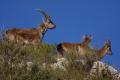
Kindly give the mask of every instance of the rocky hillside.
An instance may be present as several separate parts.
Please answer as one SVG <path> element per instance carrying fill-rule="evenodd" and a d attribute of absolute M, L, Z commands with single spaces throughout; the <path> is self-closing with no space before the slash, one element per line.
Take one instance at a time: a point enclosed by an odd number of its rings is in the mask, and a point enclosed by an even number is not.
<path fill-rule="evenodd" d="M 83 64 L 81 60 L 79 60 L 77 56 L 71 55 L 69 56 L 64 58 L 60 58 L 56 50 L 56 45 L 54 44 L 51 45 L 43 43 L 44 44 L 39 44 L 34 46 L 32 45 L 27 45 L 17 44 L 3 40 L 1 40 L 0 43 L 0 80 L 120 80 L 120 75 L 118 71 L 111 66 L 105 64 L 105 63 L 98 61 L 100 62 L 94 62 L 87 60 L 87 64 Z"/>

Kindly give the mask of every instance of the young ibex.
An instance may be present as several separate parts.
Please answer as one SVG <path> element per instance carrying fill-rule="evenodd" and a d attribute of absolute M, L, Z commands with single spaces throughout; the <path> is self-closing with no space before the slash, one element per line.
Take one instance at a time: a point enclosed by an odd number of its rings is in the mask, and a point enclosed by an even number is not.
<path fill-rule="evenodd" d="M 5 35 L 6 39 L 10 40 L 11 41 L 19 42 L 22 43 L 20 42 L 27 44 L 28 43 L 35 44 L 39 42 L 42 42 L 43 38 L 45 34 L 48 29 L 53 29 L 57 26 L 51 21 L 51 18 L 48 14 L 41 10 L 39 10 L 44 16 L 44 21 L 38 28 L 30 29 L 21 29 L 13 28 L 9 30 L 6 31 Z"/>
<path fill-rule="evenodd" d="M 66 42 L 58 44 L 57 47 L 57 51 L 62 55 L 60 56 L 64 56 L 64 52 L 67 52 L 68 53 L 72 51 L 73 53 L 73 51 L 77 51 L 77 53 L 80 45 L 82 48 L 87 48 L 90 43 L 92 39 L 92 36 L 87 36 L 86 34 L 83 38 L 83 42 L 81 43 L 66 43 Z"/>
<path fill-rule="evenodd" d="M 81 46 L 79 46 L 79 53 L 81 54 L 85 54 L 83 55 L 89 58 L 93 58 L 93 60 L 101 60 L 104 56 L 105 54 L 112 55 L 111 42 L 112 41 L 108 40 L 103 44 L 105 45 L 101 48 L 97 50 L 98 49 L 89 48 L 91 47 L 85 48 L 84 48 Z"/>
<path fill-rule="evenodd" d="M 95 55 L 97 60 L 101 60 L 104 56 L 105 54 L 112 55 L 112 53 L 111 42 L 112 41 L 108 40 L 104 43 L 104 46 L 100 49 L 98 50 L 96 55 Z"/>

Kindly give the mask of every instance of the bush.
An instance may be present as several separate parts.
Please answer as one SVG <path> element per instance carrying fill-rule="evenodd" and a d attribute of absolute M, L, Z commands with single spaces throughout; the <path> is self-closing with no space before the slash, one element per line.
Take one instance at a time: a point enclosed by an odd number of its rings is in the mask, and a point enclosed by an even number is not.
<path fill-rule="evenodd" d="M 108 77 L 106 76 L 101 79 L 99 77 L 99 76 L 92 77 L 89 75 L 89 71 L 92 65 L 92 62 L 89 62 L 89 60 L 87 60 L 87 64 L 83 65 L 83 64 L 76 61 L 75 60 L 79 59 L 79 56 L 74 55 L 72 54 L 68 56 L 67 54 L 66 57 L 69 62 L 66 66 L 65 64 L 64 67 L 67 69 L 65 70 L 60 69 L 58 68 L 54 69 L 50 66 L 55 62 L 56 62 L 56 57 L 58 56 L 56 50 L 56 45 L 50 45 L 45 43 L 36 45 L 37 46 L 29 45 L 25 45 L 17 44 L 13 42 L 10 42 L 3 40 L 1 41 L 0 42 L 0 79 L 2 80 L 112 80 L 108 78 L 110 77 L 108 75 Z M 43 68 L 43 63 L 46 63 L 46 66 L 44 67 Z"/>

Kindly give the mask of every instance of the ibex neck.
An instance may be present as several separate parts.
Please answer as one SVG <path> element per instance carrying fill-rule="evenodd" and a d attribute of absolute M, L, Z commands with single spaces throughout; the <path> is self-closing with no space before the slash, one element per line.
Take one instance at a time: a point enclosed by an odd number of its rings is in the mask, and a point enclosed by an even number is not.
<path fill-rule="evenodd" d="M 97 59 L 102 59 L 104 57 L 106 49 L 105 50 L 105 46 L 103 46 L 99 51 L 98 49 L 97 57 L 96 55 Z"/>
<path fill-rule="evenodd" d="M 44 23 L 40 25 L 39 29 L 39 33 L 42 33 L 43 36 L 46 32 L 47 30 L 47 28 Z"/>
<path fill-rule="evenodd" d="M 81 43 L 82 48 L 83 47 L 87 47 L 89 43 L 84 41 Z"/>
<path fill-rule="evenodd" d="M 42 40 L 47 30 L 47 28 L 44 23 L 42 24 L 41 24 L 37 30 L 38 30 L 41 40 Z"/>

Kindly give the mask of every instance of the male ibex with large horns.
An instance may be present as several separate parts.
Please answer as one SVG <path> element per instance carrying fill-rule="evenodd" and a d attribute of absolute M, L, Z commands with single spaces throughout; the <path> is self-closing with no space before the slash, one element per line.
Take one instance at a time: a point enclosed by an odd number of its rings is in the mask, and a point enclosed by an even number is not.
<path fill-rule="evenodd" d="M 44 20 L 42 24 L 37 28 L 31 29 L 23 29 L 13 28 L 9 30 L 6 31 L 5 35 L 6 39 L 8 39 L 10 41 L 14 41 L 18 43 L 22 43 L 21 42 L 26 44 L 30 43 L 31 44 L 35 44 L 39 42 L 42 42 L 42 40 L 45 34 L 48 29 L 54 29 L 56 27 L 54 23 L 51 21 L 51 17 L 45 12 L 42 10 L 37 10 L 40 12 L 44 15 Z"/>

